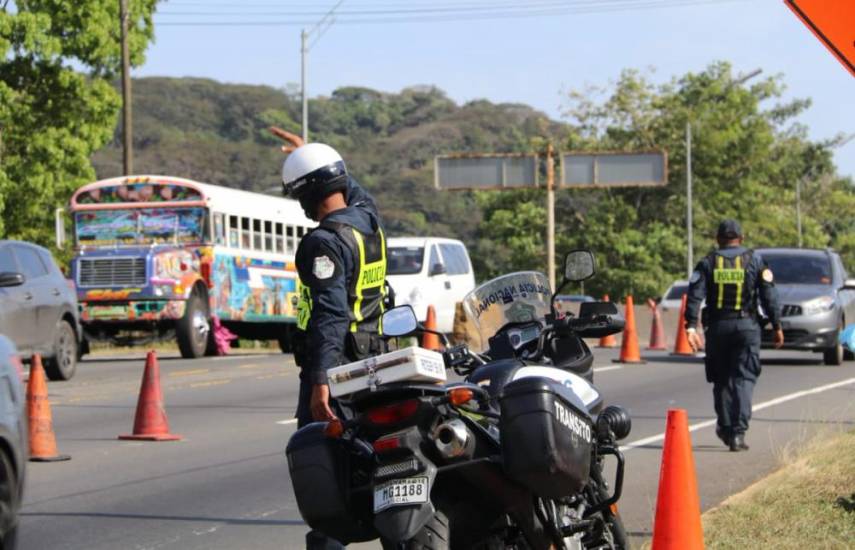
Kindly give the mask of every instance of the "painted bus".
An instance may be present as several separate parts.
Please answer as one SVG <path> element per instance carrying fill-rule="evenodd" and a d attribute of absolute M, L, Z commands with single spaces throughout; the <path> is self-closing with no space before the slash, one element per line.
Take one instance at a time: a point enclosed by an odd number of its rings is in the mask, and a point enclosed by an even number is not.
<path fill-rule="evenodd" d="M 306 217 L 297 201 L 167 176 L 134 176 L 108 179 L 87 184 L 76 191 L 70 200 L 74 245 L 71 276 L 76 285 L 85 339 L 84 352 L 89 341 L 107 341 L 127 345 L 144 341 L 176 339 L 183 358 L 194 358 L 215 352 L 212 327 L 215 320 L 242 339 L 277 339 L 283 351 L 289 351 L 290 335 L 296 321 L 296 272 L 294 258 L 299 239 L 316 224 Z"/>

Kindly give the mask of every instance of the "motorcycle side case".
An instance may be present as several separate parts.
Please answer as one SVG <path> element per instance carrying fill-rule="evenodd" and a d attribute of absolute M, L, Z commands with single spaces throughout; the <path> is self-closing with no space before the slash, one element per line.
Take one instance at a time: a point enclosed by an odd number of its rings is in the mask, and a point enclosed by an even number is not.
<path fill-rule="evenodd" d="M 364 502 L 352 501 L 349 489 L 349 481 L 351 477 L 351 457 L 346 441 L 326 437 L 323 430 L 327 423 L 317 422 L 303 427 L 290 438 L 286 450 L 291 480 L 301 516 L 312 529 L 319 531 L 343 543 L 368 541 L 378 537 L 373 527 L 371 517 L 361 518 L 359 511 L 369 511 L 370 498 Z"/>
<path fill-rule="evenodd" d="M 595 434 L 591 417 L 586 413 L 584 404 L 572 391 L 556 381 L 541 377 L 520 378 L 506 385 L 499 399 L 501 412 L 500 425 L 503 466 L 507 475 L 522 484 L 541 497 L 558 498 L 578 493 L 588 481 Z"/>

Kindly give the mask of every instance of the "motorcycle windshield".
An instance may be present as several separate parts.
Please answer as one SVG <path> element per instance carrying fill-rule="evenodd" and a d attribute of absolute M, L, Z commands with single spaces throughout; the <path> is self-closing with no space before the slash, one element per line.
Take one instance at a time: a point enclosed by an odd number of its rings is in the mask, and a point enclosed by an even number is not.
<path fill-rule="evenodd" d="M 540 272 L 527 271 L 508 274 L 489 281 L 479 286 L 464 297 L 463 304 L 467 316 L 480 336 L 482 351 L 486 351 L 489 339 L 510 322 L 545 321 L 545 317 L 550 311 L 550 303 L 551 293 L 548 278 Z"/>

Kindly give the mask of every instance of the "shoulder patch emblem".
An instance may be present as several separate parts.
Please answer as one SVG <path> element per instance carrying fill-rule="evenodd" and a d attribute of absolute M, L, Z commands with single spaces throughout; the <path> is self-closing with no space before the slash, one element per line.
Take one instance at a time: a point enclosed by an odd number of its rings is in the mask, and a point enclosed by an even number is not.
<path fill-rule="evenodd" d="M 768 283 L 772 283 L 774 279 L 773 273 L 770 269 L 766 268 L 762 272 L 761 276 L 764 281 Z"/>
<path fill-rule="evenodd" d="M 314 259 L 313 268 L 312 272 L 315 277 L 320 280 L 328 279 L 333 276 L 335 269 L 335 264 L 328 256 L 324 255 L 325 256 L 319 256 Z"/>

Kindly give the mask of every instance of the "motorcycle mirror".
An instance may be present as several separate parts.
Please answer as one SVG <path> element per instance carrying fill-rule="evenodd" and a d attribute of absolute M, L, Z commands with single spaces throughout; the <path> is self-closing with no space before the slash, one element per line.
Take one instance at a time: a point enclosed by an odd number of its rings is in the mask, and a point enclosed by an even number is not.
<path fill-rule="evenodd" d="M 595 272 L 595 259 L 593 253 L 589 250 L 580 250 L 571 251 L 565 258 L 564 267 L 564 277 L 566 282 L 580 282 L 591 278 Z"/>
<path fill-rule="evenodd" d="M 408 305 L 403 305 L 387 310 L 382 317 L 382 327 L 384 336 L 394 337 L 405 336 L 415 332 L 418 327 L 418 321 L 412 306 Z"/>

